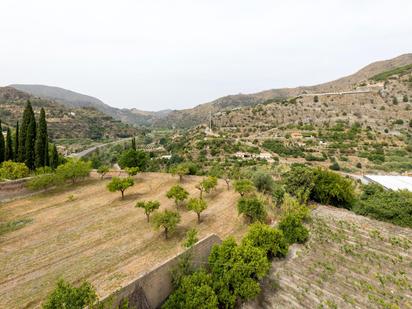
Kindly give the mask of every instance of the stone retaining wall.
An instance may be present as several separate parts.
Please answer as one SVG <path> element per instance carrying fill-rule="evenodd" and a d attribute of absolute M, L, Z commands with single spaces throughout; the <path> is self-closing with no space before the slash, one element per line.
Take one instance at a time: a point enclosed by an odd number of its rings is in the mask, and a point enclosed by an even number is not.
<path fill-rule="evenodd" d="M 165 301 L 172 291 L 171 275 L 170 274 L 171 270 L 178 264 L 179 260 L 186 252 L 190 251 L 192 255 L 192 265 L 197 268 L 206 264 L 213 244 L 220 244 L 221 240 L 215 233 L 201 240 L 190 249 L 177 255 L 152 269 L 131 282 L 119 290 L 101 300 L 102 304 L 105 309 L 112 309 L 117 308 L 124 301 L 128 300 L 129 308 L 146 309 L 151 309 L 158 308 Z"/>

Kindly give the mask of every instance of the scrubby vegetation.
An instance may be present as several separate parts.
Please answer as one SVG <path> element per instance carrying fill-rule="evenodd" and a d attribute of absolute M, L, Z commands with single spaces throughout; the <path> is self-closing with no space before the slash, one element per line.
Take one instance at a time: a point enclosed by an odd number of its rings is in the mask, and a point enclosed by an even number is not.
<path fill-rule="evenodd" d="M 359 200 L 353 208 L 354 212 L 366 216 L 379 220 L 390 222 L 398 225 L 412 228 L 412 192 L 408 191 L 400 191 L 386 190 L 379 185 L 371 184 L 365 186 Z"/>

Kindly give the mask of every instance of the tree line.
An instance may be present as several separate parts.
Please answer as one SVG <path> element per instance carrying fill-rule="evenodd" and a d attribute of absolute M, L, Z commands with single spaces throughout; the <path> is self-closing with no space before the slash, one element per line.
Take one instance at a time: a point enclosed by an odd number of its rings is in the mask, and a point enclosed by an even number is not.
<path fill-rule="evenodd" d="M 49 152 L 49 141 L 46 117 L 46 114 L 44 108 L 41 109 L 38 121 L 36 121 L 35 115 L 30 101 L 27 101 L 21 122 L 17 122 L 13 133 L 9 125 L 6 131 L 6 136 L 4 137 L 0 119 L 0 146 L 0 164 L 6 161 L 11 161 L 25 164 L 30 170 L 35 170 L 36 168 L 49 167 L 55 169 L 59 163 L 59 159 L 57 149 L 55 144 L 53 144 Z"/>

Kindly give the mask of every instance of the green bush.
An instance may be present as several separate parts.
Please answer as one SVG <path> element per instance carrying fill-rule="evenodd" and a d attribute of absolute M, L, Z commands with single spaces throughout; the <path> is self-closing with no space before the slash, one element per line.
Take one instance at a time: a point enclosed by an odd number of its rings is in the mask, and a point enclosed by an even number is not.
<path fill-rule="evenodd" d="M 384 190 L 384 188 L 375 184 L 365 185 L 359 200 L 355 204 L 353 208 L 354 212 L 361 215 L 368 216 L 375 219 L 392 223 L 398 225 L 412 228 L 412 192 L 406 191 L 402 191 Z"/>
<path fill-rule="evenodd" d="M 76 309 L 82 309 L 87 306 L 91 306 L 95 303 L 97 299 L 97 295 L 94 288 L 90 283 L 86 282 L 82 283 L 79 287 L 75 287 L 70 284 L 62 279 L 57 282 L 57 286 L 55 289 L 48 297 L 43 305 L 42 304 L 43 309 L 61 309 L 65 308 Z"/>
<path fill-rule="evenodd" d="M 42 190 L 51 187 L 60 185 L 64 182 L 63 178 L 58 175 L 54 173 L 51 173 L 47 174 L 42 174 L 37 176 L 33 178 L 28 182 L 27 187 L 32 190 Z"/>
<path fill-rule="evenodd" d="M 283 179 L 285 186 L 285 191 L 299 199 L 299 202 L 303 203 L 307 202 L 313 189 L 315 185 L 315 176 L 313 170 L 307 167 L 299 165 L 294 165 L 296 166 L 292 166 L 291 170 L 284 175 Z"/>
<path fill-rule="evenodd" d="M 189 275 L 182 277 L 178 289 L 174 291 L 164 304 L 161 307 L 165 309 L 187 309 L 185 308 L 194 309 L 200 308 L 203 309 L 211 309 L 218 308 L 218 299 L 213 289 L 212 276 L 204 271 L 201 270 Z"/>
<path fill-rule="evenodd" d="M 238 201 L 237 206 L 239 214 L 243 214 L 244 215 L 248 218 L 250 222 L 259 221 L 264 221 L 266 217 L 266 212 L 264 203 L 259 198 L 255 196 L 250 196 L 252 197 L 241 197 Z"/>
<path fill-rule="evenodd" d="M 313 200 L 323 204 L 327 204 L 339 207 L 350 209 L 353 204 L 355 199 L 354 187 L 352 181 L 334 172 L 321 169 L 322 168 L 318 168 L 314 170 L 315 180 L 315 185 L 314 185 L 310 196 Z"/>
<path fill-rule="evenodd" d="M 129 168 L 138 167 L 140 171 L 145 171 L 149 163 L 150 159 L 148 154 L 142 150 L 138 150 L 130 149 L 125 151 L 119 156 L 118 162 L 121 168 Z"/>
<path fill-rule="evenodd" d="M 220 307 L 225 308 L 233 308 L 238 300 L 245 300 L 252 299 L 260 293 L 260 286 L 258 280 L 262 279 L 268 272 L 270 265 L 265 250 L 248 245 L 237 245 L 233 238 L 229 238 L 223 241 L 221 245 L 216 245 L 213 247 L 209 257 L 209 265 L 212 276 L 213 287 L 218 298 Z"/>
<path fill-rule="evenodd" d="M 91 163 L 76 159 L 70 159 L 64 164 L 58 166 L 56 170 L 56 174 L 64 180 L 68 180 L 72 181 L 73 185 L 78 179 L 84 178 L 89 176 L 91 169 Z"/>
<path fill-rule="evenodd" d="M 274 188 L 274 181 L 271 175 L 265 173 L 259 172 L 261 173 L 258 173 L 254 176 L 253 181 L 254 185 L 258 191 L 264 193 L 268 194 L 272 193 L 272 192 Z"/>
<path fill-rule="evenodd" d="M 289 244 L 298 243 L 303 243 L 307 240 L 309 236 L 309 232 L 303 224 L 301 219 L 296 214 L 292 213 L 288 213 L 282 217 L 277 227 L 283 232 L 285 238 Z"/>
<path fill-rule="evenodd" d="M 242 240 L 242 244 L 246 244 L 263 249 L 269 257 L 283 257 L 287 255 L 288 249 L 288 244 L 281 230 L 273 228 L 265 224 L 259 223 L 255 223 L 250 226 L 247 234 Z"/>
<path fill-rule="evenodd" d="M 4 179 L 13 180 L 28 177 L 30 172 L 26 165 L 24 163 L 20 163 L 9 161 L 4 161 L 0 166 L 0 179 Z"/>

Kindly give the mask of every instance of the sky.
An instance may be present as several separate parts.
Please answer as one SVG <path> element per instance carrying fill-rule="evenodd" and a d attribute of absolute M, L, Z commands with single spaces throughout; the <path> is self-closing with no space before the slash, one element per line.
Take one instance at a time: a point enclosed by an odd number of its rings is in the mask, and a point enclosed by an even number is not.
<path fill-rule="evenodd" d="M 192 107 L 229 94 L 250 93 L 275 88 L 311 85 L 332 80 L 352 73 L 374 61 L 388 59 L 412 51 L 412 0 L 292 0 L 284 1 L 248 0 L 112 0 L 0 0 L 0 87 L 15 83 L 42 84 L 61 87 L 97 97 L 111 106 L 147 110 L 179 109 Z"/>

